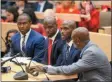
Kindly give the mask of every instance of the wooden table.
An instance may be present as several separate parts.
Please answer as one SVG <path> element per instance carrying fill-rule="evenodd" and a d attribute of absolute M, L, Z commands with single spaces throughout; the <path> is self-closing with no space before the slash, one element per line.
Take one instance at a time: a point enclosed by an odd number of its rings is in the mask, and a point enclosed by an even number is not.
<path fill-rule="evenodd" d="M 77 78 L 77 74 L 71 75 L 70 76 L 66 75 L 50 75 L 46 73 L 40 72 L 38 76 L 33 76 L 30 74 L 27 75 L 29 76 L 28 80 L 21 80 L 22 82 L 25 81 L 40 81 L 38 82 L 47 80 L 46 75 L 49 79 L 49 80 L 53 81 L 57 80 L 61 80 L 68 79 Z M 23 69 L 19 68 L 21 67 L 11 62 L 8 62 L 3 65 L 4 66 L 11 66 L 11 71 L 8 73 L 2 73 L 2 81 L 16 81 L 20 82 L 20 80 L 14 80 L 13 77 L 16 73 L 22 70 Z M 32 63 L 32 65 L 38 64 L 36 65 L 41 65 L 43 64 L 35 63 L 36 64 Z M 23 68 L 26 66 L 22 66 Z"/>

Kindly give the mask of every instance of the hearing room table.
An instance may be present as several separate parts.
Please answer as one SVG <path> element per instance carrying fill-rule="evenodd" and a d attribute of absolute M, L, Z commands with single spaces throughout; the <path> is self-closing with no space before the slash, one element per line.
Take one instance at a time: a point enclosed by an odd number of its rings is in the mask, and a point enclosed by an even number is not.
<path fill-rule="evenodd" d="M 50 75 L 46 73 L 41 72 L 40 71 L 38 76 L 33 76 L 30 74 L 27 75 L 29 76 L 28 80 L 14 80 L 13 76 L 17 73 L 17 72 L 22 71 L 21 67 L 17 65 L 12 62 L 9 61 L 7 62 L 3 65 L 3 67 L 8 66 L 12 67 L 11 68 L 11 69 L 12 70 L 7 73 L 2 73 L 1 78 L 2 76 L 2 81 L 19 81 L 17 82 L 23 81 L 21 82 L 26 81 L 24 82 L 29 81 L 40 81 L 38 82 L 42 81 L 46 81 L 47 80 L 47 76 L 48 77 L 50 81 L 62 80 L 69 79 L 77 78 L 77 74 L 71 75 Z M 36 65 L 44 65 L 36 62 L 32 62 L 31 65 L 31 66 Z M 27 63 L 31 62 L 28 60 L 26 61 L 25 60 L 25 64 L 27 62 Z M 25 66 L 23 65 L 22 66 L 25 70 Z"/>

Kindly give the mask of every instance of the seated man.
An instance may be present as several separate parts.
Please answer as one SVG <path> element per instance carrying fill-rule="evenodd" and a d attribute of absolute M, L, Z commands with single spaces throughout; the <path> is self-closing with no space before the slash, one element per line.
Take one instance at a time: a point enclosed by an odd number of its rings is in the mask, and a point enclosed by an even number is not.
<path fill-rule="evenodd" d="M 111 67 L 109 62 L 108 59 L 103 51 L 96 45 L 92 42 L 90 40 L 89 33 L 87 29 L 82 27 L 80 27 L 76 29 L 72 32 L 72 35 L 73 43 L 75 43 L 76 47 L 80 49 L 81 49 L 80 59 L 77 62 L 70 65 L 59 66 L 55 67 L 50 65 L 46 66 L 42 66 L 30 67 L 29 69 L 29 73 L 31 73 L 31 74 L 36 71 L 45 71 L 50 74 L 68 74 L 66 75 L 72 74 L 79 73 L 79 77 L 78 82 L 83 82 L 81 81 L 90 82 L 97 82 L 106 81 L 111 82 Z"/>
<path fill-rule="evenodd" d="M 30 57 L 34 59 L 35 61 L 40 62 L 41 62 L 42 58 L 43 58 L 44 54 L 40 54 L 43 50 L 44 48 L 45 40 L 43 36 L 39 33 L 31 29 L 31 26 L 32 22 L 30 17 L 29 16 L 29 15 L 23 13 L 23 14 L 20 15 L 17 20 L 17 25 L 20 32 L 16 34 L 11 38 L 12 42 L 12 45 L 11 50 L 12 54 L 10 55 L 14 55 L 20 52 L 24 53 L 23 54 L 23 56 L 28 57 Z"/>
<path fill-rule="evenodd" d="M 59 66 L 64 65 L 68 65 L 74 63 L 72 62 L 77 62 L 80 56 L 80 50 L 76 48 L 73 44 L 73 42 L 71 38 L 72 31 L 76 28 L 76 26 L 75 21 L 70 20 L 66 20 L 62 23 L 61 30 L 61 34 L 63 41 L 64 39 L 66 43 L 65 43 L 63 48 L 62 53 L 58 58 L 56 66 L 57 64 L 57 66 L 61 65 Z"/>
<path fill-rule="evenodd" d="M 49 49 L 45 51 L 45 53 L 42 63 L 45 64 L 51 65 L 55 65 L 59 55 L 61 54 L 61 51 L 63 46 L 63 42 L 61 36 L 61 32 L 60 32 L 58 28 L 57 30 L 57 25 L 55 17 L 49 16 L 48 16 L 44 18 L 44 26 L 47 36 L 46 41 L 45 48 L 47 48 Z"/>

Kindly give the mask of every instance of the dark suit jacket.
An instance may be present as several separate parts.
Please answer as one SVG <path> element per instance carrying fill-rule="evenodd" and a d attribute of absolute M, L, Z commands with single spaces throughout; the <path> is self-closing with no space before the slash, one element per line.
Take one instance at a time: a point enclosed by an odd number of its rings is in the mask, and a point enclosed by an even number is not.
<path fill-rule="evenodd" d="M 47 9 L 53 9 L 53 4 L 49 3 L 50 2 L 46 1 L 44 7 L 43 8 L 43 12 Z M 33 4 L 34 11 L 37 11 L 38 3 L 39 2 Z"/>
<path fill-rule="evenodd" d="M 32 57 L 33 59 L 34 60 L 38 62 L 42 62 L 41 61 L 44 56 L 45 55 L 41 54 L 40 55 L 38 54 L 42 52 L 44 48 L 45 40 L 43 36 L 37 32 L 33 30 L 31 30 L 31 31 L 28 38 L 26 45 L 26 52 L 25 53 L 27 57 Z M 11 39 L 12 39 L 12 48 L 11 49 L 12 55 L 14 55 L 20 52 L 21 52 L 20 45 L 20 41 L 21 37 L 20 33 L 15 34 Z"/>
<path fill-rule="evenodd" d="M 52 47 L 51 56 L 51 65 L 55 65 L 59 55 L 61 54 L 63 45 L 63 42 L 61 38 L 61 33 L 59 32 L 56 37 L 54 41 L 55 42 Z M 42 63 L 44 64 L 48 64 L 48 49 L 45 53 Z M 48 39 L 46 39 L 46 43 L 45 47 L 48 48 Z"/>
<path fill-rule="evenodd" d="M 75 62 L 77 62 L 80 57 L 80 53 L 81 51 L 73 46 L 72 44 L 68 58 L 66 55 L 67 47 L 66 42 L 63 48 L 62 53 L 58 58 L 57 63 L 56 61 L 56 66 L 67 65 L 71 64 Z"/>

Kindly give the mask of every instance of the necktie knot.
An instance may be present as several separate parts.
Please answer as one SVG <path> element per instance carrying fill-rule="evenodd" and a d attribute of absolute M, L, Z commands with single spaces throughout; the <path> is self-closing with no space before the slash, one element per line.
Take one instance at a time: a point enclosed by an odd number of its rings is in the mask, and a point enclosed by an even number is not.
<path fill-rule="evenodd" d="M 52 39 L 49 39 L 49 43 L 52 43 Z"/>

